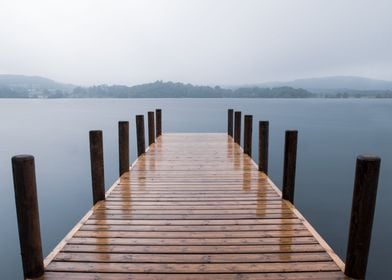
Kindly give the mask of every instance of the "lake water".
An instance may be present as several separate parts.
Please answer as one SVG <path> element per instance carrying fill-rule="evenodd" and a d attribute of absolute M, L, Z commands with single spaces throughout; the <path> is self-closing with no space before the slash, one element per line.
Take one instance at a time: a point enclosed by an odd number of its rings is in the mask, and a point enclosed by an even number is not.
<path fill-rule="evenodd" d="M 392 247 L 391 201 L 392 161 L 392 100 L 342 100 L 308 99 L 288 100 L 276 99 L 119 99 L 51 100 L 21 100 L 1 99 L 0 104 L 0 249 L 0 269 L 2 279 L 22 279 L 22 275 L 11 170 L 11 156 L 26 153 L 35 155 L 42 236 L 45 256 L 49 253 L 91 206 L 92 202 L 89 157 L 88 130 L 102 129 L 104 134 L 105 177 L 107 189 L 118 177 L 117 121 L 122 120 L 131 120 L 131 161 L 136 159 L 135 132 L 135 114 L 143 114 L 158 107 L 163 109 L 163 132 L 227 132 L 227 109 L 232 108 L 254 116 L 253 143 L 253 158 L 257 159 L 257 148 L 258 120 L 270 120 L 270 176 L 277 185 L 281 185 L 283 162 L 284 130 L 289 129 L 299 129 L 297 175 L 295 201 L 297 207 L 344 261 L 346 249 L 356 155 L 363 153 L 378 154 L 382 159 L 379 187 L 368 270 L 368 279 L 389 279 L 389 268 L 392 264 L 389 252 Z"/>

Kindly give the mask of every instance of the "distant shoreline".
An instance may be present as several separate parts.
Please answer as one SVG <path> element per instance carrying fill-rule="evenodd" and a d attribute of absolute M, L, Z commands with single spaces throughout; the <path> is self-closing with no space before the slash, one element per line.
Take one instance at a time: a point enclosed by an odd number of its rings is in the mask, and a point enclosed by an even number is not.
<path fill-rule="evenodd" d="M 189 98 L 288 98 L 292 99 L 311 98 L 325 98 L 332 99 L 337 98 L 341 99 L 352 98 L 392 98 L 392 88 L 387 85 L 382 89 L 366 89 L 375 81 L 371 80 L 368 84 L 364 83 L 363 79 L 356 78 L 355 81 L 362 82 L 364 89 L 348 88 L 343 88 L 327 89 L 317 88 L 314 79 L 307 80 L 307 83 L 313 82 L 312 86 L 305 87 L 298 84 L 253 85 L 231 88 L 216 86 L 200 86 L 176 82 L 169 82 L 157 81 L 150 83 L 133 86 L 115 85 L 103 85 L 84 87 L 59 83 L 45 78 L 39 77 L 0 75 L 0 98 L 19 98 L 42 99 L 75 98 Z M 335 78 L 332 80 L 337 82 L 335 86 L 343 87 L 345 86 L 340 79 Z M 389 83 L 380 81 L 379 88 L 382 84 Z"/>

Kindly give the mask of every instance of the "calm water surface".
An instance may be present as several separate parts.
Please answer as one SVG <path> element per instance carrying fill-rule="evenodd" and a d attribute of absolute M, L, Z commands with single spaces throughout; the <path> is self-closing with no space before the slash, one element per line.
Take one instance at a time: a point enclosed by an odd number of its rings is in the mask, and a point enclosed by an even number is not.
<path fill-rule="evenodd" d="M 257 159 L 257 120 L 270 120 L 270 176 L 277 185 L 281 186 L 284 130 L 289 129 L 299 129 L 297 177 L 295 201 L 298 208 L 344 261 L 347 239 L 356 155 L 363 153 L 373 153 L 382 157 L 382 164 L 371 251 L 369 256 L 368 279 L 387 279 L 392 262 L 389 253 L 392 248 L 391 202 L 392 162 L 392 100 L 334 100 L 314 99 L 310 100 L 246 99 L 140 99 L 34 100 L 13 100 L 1 99 L 0 104 L 0 249 L 0 263 L 1 279 L 22 279 L 10 158 L 16 154 L 28 153 L 35 155 L 42 236 L 45 256 L 49 253 L 91 206 L 92 201 L 89 159 L 88 130 L 102 129 L 104 134 L 106 188 L 110 187 L 117 177 L 118 170 L 117 153 L 117 121 L 122 120 L 131 120 L 131 161 L 136 157 L 134 116 L 159 107 L 163 109 L 163 132 L 226 132 L 227 122 L 227 111 L 229 107 L 254 116 L 253 158 Z"/>

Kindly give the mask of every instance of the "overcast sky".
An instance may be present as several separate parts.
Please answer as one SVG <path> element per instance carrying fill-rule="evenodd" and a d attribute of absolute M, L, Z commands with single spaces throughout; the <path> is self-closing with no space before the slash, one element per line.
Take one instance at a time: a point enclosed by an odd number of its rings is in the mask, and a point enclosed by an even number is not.
<path fill-rule="evenodd" d="M 225 85 L 255 83 L 268 81 L 285 80 L 318 76 L 353 75 L 392 80 L 392 0 L 237 0 L 142 0 L 138 1 L 124 0 L 33 0 L 0 0 L 0 73 L 38 75 L 69 83 L 86 85 L 107 83 L 131 85 L 159 80 L 188 82 L 198 84 Z"/>

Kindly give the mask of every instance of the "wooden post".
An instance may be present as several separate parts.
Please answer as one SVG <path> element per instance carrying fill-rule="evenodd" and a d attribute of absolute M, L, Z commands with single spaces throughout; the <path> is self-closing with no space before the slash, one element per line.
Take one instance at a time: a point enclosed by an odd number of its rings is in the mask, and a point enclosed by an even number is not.
<path fill-rule="evenodd" d="M 149 145 L 153 144 L 155 141 L 155 129 L 154 112 L 152 111 L 150 112 L 148 112 L 148 131 L 149 141 Z"/>
<path fill-rule="evenodd" d="M 156 109 L 156 137 L 157 137 L 161 136 L 162 132 L 162 110 L 160 109 Z"/>
<path fill-rule="evenodd" d="M 239 145 L 240 145 L 241 139 L 241 113 L 240 111 L 236 111 L 235 114 L 234 132 L 234 141 Z"/>
<path fill-rule="evenodd" d="M 101 129 L 94 131 L 89 131 L 90 147 L 91 173 L 92 179 L 93 204 L 95 205 L 98 201 L 105 200 L 105 190 L 104 167 L 103 144 L 103 138 Z"/>
<path fill-rule="evenodd" d="M 251 158 L 252 148 L 252 133 L 253 119 L 252 115 L 245 115 L 244 118 L 244 153 L 250 156 Z"/>
<path fill-rule="evenodd" d="M 145 137 L 144 120 L 144 116 L 142 115 L 137 115 L 136 118 L 136 123 L 137 141 L 137 147 L 138 157 L 145 153 Z"/>
<path fill-rule="evenodd" d="M 34 157 L 30 155 L 19 155 L 12 158 L 12 163 L 15 197 L 18 225 L 19 237 L 23 268 L 25 278 L 36 278 L 42 276 L 44 273 L 44 268 L 42 248 L 40 228 L 39 213 L 37 196 Z"/>
<path fill-rule="evenodd" d="M 129 164 L 130 166 L 129 159 L 129 122 L 127 121 L 120 121 L 118 124 L 118 129 L 119 151 L 119 172 L 120 178 L 123 173 L 129 171 Z"/>
<path fill-rule="evenodd" d="M 294 195 L 295 181 L 296 165 L 297 143 L 297 138 L 298 132 L 294 130 L 286 131 L 285 136 L 285 143 L 284 162 L 283 185 L 282 193 L 283 199 L 287 200 L 294 204 Z"/>
<path fill-rule="evenodd" d="M 268 155 L 269 135 L 269 122 L 267 121 L 260 121 L 259 124 L 259 162 L 258 167 L 260 172 L 261 171 L 268 175 Z"/>
<path fill-rule="evenodd" d="M 233 137 L 233 113 L 234 113 L 233 109 L 228 109 L 228 135 L 232 137 Z"/>
<path fill-rule="evenodd" d="M 373 221 L 376 201 L 380 164 L 381 160 L 379 157 L 370 155 L 362 155 L 357 158 L 356 165 L 355 179 L 351 215 L 347 253 L 346 257 L 345 274 L 349 277 L 357 279 L 364 279 L 366 273 L 369 249 L 370 245 Z"/>

